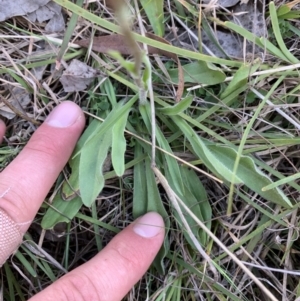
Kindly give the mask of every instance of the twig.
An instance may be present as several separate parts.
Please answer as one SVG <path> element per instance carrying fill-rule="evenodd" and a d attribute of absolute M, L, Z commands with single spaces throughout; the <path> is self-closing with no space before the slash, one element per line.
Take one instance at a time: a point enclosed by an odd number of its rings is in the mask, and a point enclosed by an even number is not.
<path fill-rule="evenodd" d="M 268 105 L 273 106 L 276 112 L 278 113 L 292 124 L 299 130 L 300 130 L 300 122 L 295 121 L 292 117 L 289 116 L 283 111 L 279 108 L 274 106 L 274 104 L 268 99 L 267 98 L 266 102 Z M 264 100 L 265 96 L 252 87 L 249 89 L 254 93 L 262 100 Z"/>
<path fill-rule="evenodd" d="M 244 263 L 237 258 L 235 254 L 230 251 L 216 236 L 209 230 L 203 222 L 199 220 L 197 216 L 191 211 L 181 199 L 177 197 L 177 199 L 180 203 L 180 204 L 186 211 L 211 238 L 223 249 L 225 253 L 227 253 L 230 258 L 256 283 L 258 287 L 260 287 L 263 292 L 273 301 L 278 301 L 278 300 L 263 284 L 245 265 Z"/>
<path fill-rule="evenodd" d="M 192 231 L 182 212 L 180 207 L 177 201 L 179 198 L 169 185 L 167 181 L 163 175 L 159 170 L 158 168 L 154 167 L 152 167 L 153 170 L 155 174 L 164 188 L 173 206 L 177 212 L 182 222 L 186 229 L 186 230 L 194 245 L 204 259 L 208 262 L 209 266 L 215 277 L 216 280 L 217 278 L 218 273 L 217 271 L 212 260 L 204 250 L 195 236 Z"/>
<path fill-rule="evenodd" d="M 258 71 L 248 75 L 250 77 L 262 75 L 269 75 L 274 74 L 278 72 L 290 71 L 296 69 L 300 68 L 300 63 L 296 63 L 298 64 L 292 64 L 292 65 L 275 68 L 270 69 L 261 71 Z M 210 84 L 202 84 L 187 88 L 187 91 L 191 91 L 194 90 L 208 86 L 212 85 Z M 229 77 L 228 77 L 222 82 L 227 82 L 232 80 L 233 78 L 233 76 Z"/>
<path fill-rule="evenodd" d="M 29 117 L 25 114 L 12 105 L 10 102 L 0 95 L 0 98 L 3 103 L 18 116 L 26 120 L 27 121 L 32 123 L 36 125 L 40 125 L 40 122 L 37 121 Z"/>

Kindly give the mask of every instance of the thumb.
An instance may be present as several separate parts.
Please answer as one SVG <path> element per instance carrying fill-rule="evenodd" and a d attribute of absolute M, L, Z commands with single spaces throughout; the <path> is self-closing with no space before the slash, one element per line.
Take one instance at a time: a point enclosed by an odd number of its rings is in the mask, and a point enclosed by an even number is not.
<path fill-rule="evenodd" d="M 164 223 L 162 217 L 156 213 L 150 212 L 137 220 L 120 233 L 98 254 L 88 262 L 64 276 L 52 285 L 34 297 L 29 301 L 46 301 L 50 300 L 61 301 L 101 301 L 120 301 L 126 294 L 143 275 L 147 270 L 154 259 L 162 244 L 164 237 Z"/>

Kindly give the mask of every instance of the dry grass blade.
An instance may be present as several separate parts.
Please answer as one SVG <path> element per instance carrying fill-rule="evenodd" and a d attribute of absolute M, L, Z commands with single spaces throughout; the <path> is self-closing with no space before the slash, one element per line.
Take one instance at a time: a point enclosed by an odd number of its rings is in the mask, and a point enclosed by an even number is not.
<path fill-rule="evenodd" d="M 194 245 L 206 262 L 209 264 L 210 268 L 214 275 L 215 281 L 217 281 L 218 277 L 218 273 L 214 264 L 212 260 L 204 250 L 193 233 L 183 213 L 177 201 L 178 197 L 174 191 L 172 189 L 168 183 L 168 182 L 161 172 L 160 172 L 158 168 L 154 167 L 152 167 L 153 170 L 155 174 L 164 188 L 172 204 L 180 217 L 181 220 L 188 234 Z"/>
<path fill-rule="evenodd" d="M 116 34 L 94 37 L 92 43 L 92 49 L 97 52 L 104 53 L 108 53 L 112 50 L 117 51 L 124 55 L 133 55 L 133 49 L 129 43 L 128 45 L 127 36 Z M 179 102 L 182 96 L 184 88 L 184 76 L 182 67 L 179 59 L 177 55 L 168 51 L 156 48 L 148 45 L 148 50 L 149 54 L 155 54 L 162 55 L 168 57 L 172 59 L 177 63 L 178 67 L 178 87 L 176 95 L 176 102 Z M 145 36 L 152 39 L 169 45 L 169 44 L 166 40 L 162 38 L 150 33 L 146 33 Z M 91 43 L 91 39 L 84 39 L 75 42 L 82 47 L 88 48 Z M 138 43 L 140 47 L 142 47 L 142 43 Z"/>
<path fill-rule="evenodd" d="M 71 99 L 84 110 L 86 115 L 86 129 L 78 143 L 78 156 L 73 157 L 64 170 L 66 180 L 62 183 L 62 174 L 44 201 L 26 237 L 29 242 L 1 270 L 0 300 L 27 300 L 65 273 L 87 261 L 111 240 L 112 236 L 146 211 L 165 212 L 167 234 L 164 241 L 164 249 L 143 278 L 123 300 L 277 300 L 300 300 L 299 267 L 300 250 L 299 233 L 299 153 L 300 107 L 299 103 L 300 37 L 300 0 L 274 2 L 271 16 L 268 1 L 240 1 L 234 6 L 224 7 L 221 0 L 204 0 L 200 1 L 126 0 L 54 0 L 49 2 L 59 8 L 67 25 L 60 30 L 47 31 L 45 21 L 20 16 L 7 19 L 0 26 L 1 51 L 0 56 L 0 113 L 7 127 L 4 142 L 0 149 L 1 172 L 24 147 L 37 127 L 58 104 Z M 100 131 L 113 130 L 114 145 L 103 156 L 108 156 L 107 167 L 103 168 L 103 191 L 92 197 L 93 205 L 88 208 L 82 204 L 79 176 L 80 158 L 83 143 L 95 134 L 99 125 Z M 61 44 L 62 64 L 66 67 L 74 59 L 104 73 L 104 78 L 95 77 L 81 92 L 66 92 L 59 77 L 52 76 Z M 226 216 L 231 175 L 225 176 L 222 183 L 220 170 L 232 172 L 238 149 L 240 158 L 249 157 L 253 161 L 239 161 L 239 169 L 246 163 L 243 184 L 233 185 L 232 216 Z M 262 187 L 281 190 L 280 196 L 291 203 L 288 209 L 274 198 L 266 198 Z M 85 162 L 99 168 L 96 159 L 104 145 L 91 148 Z M 110 114 L 116 106 L 128 104 L 133 97 L 137 100 L 129 106 L 124 119 L 118 122 L 121 115 Z M 97 187 L 97 179 L 85 174 L 81 177 Z M 250 26 L 260 28 L 267 26 L 268 35 L 261 35 Z M 231 48 L 242 49 L 242 57 L 227 51 Z M 280 76 L 286 76 L 275 89 L 271 89 Z M 261 170 L 271 182 L 262 183 Z M 55 226 L 61 222 L 68 225 L 62 231 Z M 298 60 L 288 60 L 281 49 Z M 40 228 L 51 229 L 52 238 Z M 199 150 L 199 144 L 205 151 L 204 157 Z M 197 145 L 193 137 L 199 137 L 201 141 Z M 39 243 L 43 249 L 34 246 L 31 242 Z M 180 127 L 182 120 L 188 127 Z M 100 128 L 104 120 L 106 129 Z M 246 19 L 250 28 L 244 26 Z"/>
<path fill-rule="evenodd" d="M 141 74 L 142 56 L 143 56 L 142 52 L 134 38 L 130 27 L 130 22 L 128 16 L 127 7 L 124 0 L 115 0 L 117 1 L 113 1 L 112 6 L 119 24 L 120 24 L 122 33 L 125 38 L 124 43 L 126 45 L 130 48 L 131 54 L 134 58 L 135 66 L 135 74 Z"/>
<path fill-rule="evenodd" d="M 126 42 L 126 37 L 122 35 L 116 34 L 110 34 L 112 35 L 108 35 L 96 37 L 93 38 L 92 45 L 91 49 L 97 52 L 102 53 L 109 53 L 109 51 L 113 50 L 118 52 L 124 55 L 132 55 L 133 53 L 132 48 Z M 75 43 L 83 47 L 88 48 L 91 43 L 91 39 L 85 39 L 77 41 Z"/>
<path fill-rule="evenodd" d="M 251 278 L 272 301 L 278 301 L 278 300 L 263 284 L 245 265 L 245 264 L 238 259 L 236 255 L 229 250 L 210 230 L 206 227 L 204 223 L 199 220 L 194 214 L 185 204 L 180 198 L 176 197 L 180 204 L 186 211 L 198 224 L 223 250 L 223 251 L 227 253 L 230 258 L 235 261 L 236 264 Z"/>
<path fill-rule="evenodd" d="M 74 14 L 72 14 L 68 27 L 65 33 L 63 41 L 59 52 L 57 56 L 57 58 L 56 69 L 59 70 L 62 58 L 68 48 L 69 42 L 74 31 L 74 29 L 77 23 L 78 15 Z M 84 1 L 85 0 L 78 0 L 75 4 L 81 7 L 83 5 Z"/>
<path fill-rule="evenodd" d="M 18 116 L 25 120 L 30 122 L 35 125 L 40 125 L 40 122 L 36 121 L 36 120 L 29 117 L 26 114 L 15 107 L 8 101 L 3 97 L 0 94 L 0 98 L 1 102 L 2 102 Z"/>

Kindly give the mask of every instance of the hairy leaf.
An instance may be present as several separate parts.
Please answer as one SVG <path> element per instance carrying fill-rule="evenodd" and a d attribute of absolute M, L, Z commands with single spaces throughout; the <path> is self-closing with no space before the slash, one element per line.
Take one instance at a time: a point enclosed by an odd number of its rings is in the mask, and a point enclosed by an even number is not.
<path fill-rule="evenodd" d="M 74 197 L 71 202 L 66 202 L 61 196 L 58 192 L 53 201 L 52 205 L 47 211 L 42 220 L 41 225 L 43 229 L 53 229 L 56 224 L 63 222 L 69 223 L 75 216 L 83 205 L 81 198 L 78 196 Z"/>
<path fill-rule="evenodd" d="M 126 140 L 124 136 L 124 132 L 126 125 L 129 112 L 129 110 L 123 114 L 119 120 L 117 120 L 112 130 L 112 164 L 117 175 L 120 177 L 122 176 L 125 170 L 125 158 L 126 144 Z"/>
<path fill-rule="evenodd" d="M 190 108 L 189 107 L 193 101 L 194 97 L 192 95 L 185 98 L 178 103 L 172 106 L 170 106 L 162 108 L 159 109 L 160 112 L 166 115 L 176 115 L 182 112 L 188 108 Z"/>
<path fill-rule="evenodd" d="M 111 130 L 101 135 L 96 137 L 88 143 L 86 143 L 82 149 L 80 156 L 79 173 L 79 181 L 80 193 L 82 200 L 83 204 L 89 207 L 95 200 L 98 195 L 104 187 L 104 178 L 102 169 L 104 162 L 107 157 L 108 151 L 111 145 L 112 139 Z"/>
<path fill-rule="evenodd" d="M 277 187 L 266 191 L 262 191 L 262 188 L 272 183 L 271 179 L 260 170 L 257 167 L 251 157 L 247 156 L 241 156 L 237 172 L 238 179 L 239 177 L 245 185 L 265 199 L 269 201 L 280 205 L 286 208 L 291 208 L 292 206 L 290 201 L 281 190 Z M 237 154 L 237 152 L 232 148 L 214 145 L 207 146 L 214 156 L 218 157 L 220 161 L 227 165 L 229 169 L 233 169 L 234 164 Z"/>
<path fill-rule="evenodd" d="M 215 84 L 220 83 L 224 81 L 226 77 L 225 73 L 220 69 L 216 67 L 212 64 L 202 61 L 198 61 L 182 66 L 184 77 L 185 82 L 200 84 L 199 83 L 212 85 Z M 172 69 L 168 71 L 171 79 L 174 83 L 178 83 L 178 69 Z"/>
<path fill-rule="evenodd" d="M 163 218 L 165 222 L 165 226 L 166 230 L 170 228 L 170 223 L 168 215 L 163 205 L 153 172 L 150 165 L 151 163 L 148 157 L 145 161 L 145 170 L 146 178 L 147 186 L 146 184 L 147 190 L 147 212 L 154 211 L 159 213 Z M 165 268 L 163 260 L 169 251 L 169 243 L 168 239 L 164 239 L 164 243 L 155 259 L 154 264 L 157 270 L 161 273 L 165 273 Z M 167 235 L 168 230 L 165 234 Z"/>

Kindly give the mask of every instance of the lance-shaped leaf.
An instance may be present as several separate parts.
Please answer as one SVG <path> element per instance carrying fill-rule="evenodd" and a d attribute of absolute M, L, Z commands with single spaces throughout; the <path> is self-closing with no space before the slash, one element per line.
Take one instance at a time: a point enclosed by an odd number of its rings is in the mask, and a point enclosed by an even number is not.
<path fill-rule="evenodd" d="M 170 226 L 170 223 L 168 215 L 163 205 L 161 198 L 153 172 L 150 165 L 150 160 L 148 157 L 145 161 L 145 167 L 147 194 L 147 212 L 154 211 L 159 213 L 163 218 L 165 223 L 166 235 L 167 238 L 167 230 Z M 165 239 L 163 245 L 160 250 L 153 263 L 156 268 L 160 273 L 164 273 L 165 269 L 164 265 L 163 260 L 169 251 L 169 243 L 168 239 Z"/>
<path fill-rule="evenodd" d="M 56 224 L 63 222 L 69 223 L 75 216 L 83 205 L 81 198 L 78 196 L 74 197 L 71 202 L 66 202 L 61 196 L 59 192 L 55 197 L 53 201 L 52 205 L 47 211 L 42 220 L 41 225 L 43 229 L 53 229 Z"/>
<path fill-rule="evenodd" d="M 286 208 L 291 208 L 292 205 L 289 199 L 284 195 L 282 191 L 276 188 L 266 191 L 262 191 L 262 188 L 272 183 L 268 176 L 267 176 L 257 168 L 253 160 L 248 156 L 241 156 L 237 172 L 234 175 L 233 170 L 234 163 L 238 152 L 232 148 L 215 145 L 210 145 L 206 141 L 201 139 L 198 135 L 187 123 L 176 116 L 171 116 L 176 124 L 182 131 L 191 144 L 194 151 L 209 169 L 228 184 L 232 180 L 234 184 L 244 184 L 251 189 L 256 192 L 262 197 L 269 201 L 280 205 Z"/>
<path fill-rule="evenodd" d="M 65 201 L 69 201 L 76 197 L 79 193 L 79 169 L 80 155 L 75 156 L 77 155 L 76 154 L 80 153 L 85 143 L 88 139 L 93 133 L 98 131 L 98 128 L 102 125 L 100 124 L 102 123 L 97 120 L 93 120 L 89 125 L 82 135 L 77 143 L 70 160 L 69 161 L 69 165 L 71 169 L 71 174 L 68 180 L 64 182 L 62 189 L 62 196 Z"/>
<path fill-rule="evenodd" d="M 125 158 L 126 144 L 126 140 L 124 136 L 124 131 L 126 126 L 128 115 L 130 110 L 128 109 L 121 117 L 119 120 L 117 120 L 112 130 L 112 153 L 111 155 L 112 159 L 112 163 L 114 170 L 119 177 L 120 177 L 124 174 L 125 168 Z"/>
<path fill-rule="evenodd" d="M 232 171 L 219 157 L 215 156 L 198 135 L 185 121 L 180 118 L 176 116 L 171 116 L 177 126 L 181 129 L 185 136 L 191 144 L 195 152 L 207 167 L 215 174 L 223 179 L 232 179 L 233 183 L 237 184 L 242 183 L 242 179 L 239 178 L 237 174 L 234 176 Z"/>
<path fill-rule="evenodd" d="M 257 70 L 261 64 L 259 61 L 255 63 L 255 61 L 250 64 L 244 65 L 243 64 L 235 74 L 227 87 L 220 97 L 222 100 L 241 87 L 247 85 L 247 83 L 249 76 Z"/>
<path fill-rule="evenodd" d="M 292 206 L 290 201 L 282 191 L 277 187 L 271 189 L 263 192 L 262 188 L 272 183 L 271 179 L 260 170 L 255 164 L 252 158 L 248 156 L 241 156 L 237 172 L 237 175 L 242 181 L 245 185 L 265 199 L 269 201 L 280 205 L 286 208 L 291 208 Z M 229 169 L 233 169 L 234 164 L 237 154 L 237 152 L 232 148 L 214 145 L 207 146 L 214 156 L 218 157 L 223 163 L 227 165 Z"/>
<path fill-rule="evenodd" d="M 165 157 L 172 180 L 177 189 L 180 193 L 184 194 L 184 187 L 183 187 L 181 175 L 178 163 L 175 159 L 170 156 L 166 155 Z M 156 137 L 159 145 L 165 150 L 172 154 L 173 153 L 171 147 L 158 126 L 156 126 Z M 150 109 L 150 105 L 149 103 L 147 104 L 139 107 L 144 122 L 149 132 L 151 132 Z"/>
<path fill-rule="evenodd" d="M 80 154 L 79 175 L 79 182 L 80 192 L 83 204 L 89 207 L 95 200 L 98 195 L 102 190 L 104 186 L 104 179 L 102 167 L 104 162 L 107 157 L 108 151 L 111 145 L 112 139 L 111 130 L 102 135 L 97 137 L 84 145 Z"/>
<path fill-rule="evenodd" d="M 188 108 L 189 108 L 194 98 L 191 94 L 190 96 L 188 96 L 175 105 L 162 108 L 159 109 L 160 112 L 166 115 L 177 115 L 180 113 L 181 113 Z"/>
<path fill-rule="evenodd" d="M 138 99 L 138 95 L 136 95 L 125 104 L 123 103 L 125 102 L 118 102 L 116 105 L 106 118 L 99 128 L 90 135 L 85 143 L 86 144 L 87 144 L 94 139 L 101 136 L 108 131 L 110 131 L 114 125 L 116 121 L 117 120 L 129 109 L 130 109 L 137 100 Z M 77 152 L 76 155 L 78 154 Z"/>
<path fill-rule="evenodd" d="M 145 171 L 144 160 L 141 161 L 134 165 L 134 178 L 133 201 L 133 216 L 135 219 L 144 214 L 147 212 L 147 201 L 148 203 L 147 194 L 147 182 L 145 174 Z M 137 141 L 135 144 L 135 150 L 134 152 L 135 158 L 141 157 L 144 153 L 142 147 Z"/>

